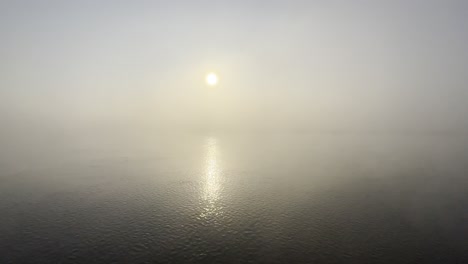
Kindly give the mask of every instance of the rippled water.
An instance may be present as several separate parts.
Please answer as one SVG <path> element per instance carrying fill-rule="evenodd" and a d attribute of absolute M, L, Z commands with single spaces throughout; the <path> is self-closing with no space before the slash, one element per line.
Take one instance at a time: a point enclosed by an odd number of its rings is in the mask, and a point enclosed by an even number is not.
<path fill-rule="evenodd" d="M 192 136 L 131 135 L 116 137 L 85 135 L 53 139 L 3 143 L 0 159 L 0 263 L 248 263 L 468 263 L 468 140 L 460 136 L 304 135 L 222 136 L 213 134 Z"/>

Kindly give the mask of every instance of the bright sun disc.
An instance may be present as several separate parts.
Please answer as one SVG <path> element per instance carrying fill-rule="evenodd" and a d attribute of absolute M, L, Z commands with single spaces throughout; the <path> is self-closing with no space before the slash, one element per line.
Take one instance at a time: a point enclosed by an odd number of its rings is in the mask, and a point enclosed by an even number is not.
<path fill-rule="evenodd" d="M 209 73 L 206 77 L 206 81 L 208 85 L 213 86 L 217 84 L 218 82 L 218 76 L 214 73 Z"/>

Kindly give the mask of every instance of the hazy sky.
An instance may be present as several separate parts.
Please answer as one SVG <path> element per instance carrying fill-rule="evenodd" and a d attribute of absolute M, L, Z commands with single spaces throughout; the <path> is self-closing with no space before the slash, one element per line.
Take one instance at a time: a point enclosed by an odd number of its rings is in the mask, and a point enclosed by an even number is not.
<path fill-rule="evenodd" d="M 346 129 L 351 128 L 388 129 L 397 127 L 446 129 L 468 127 L 468 1 L 317 1 L 50 1 L 14 1 L 2 0 L 0 6 L 0 118 L 11 121 L 26 120 L 57 123 L 81 123 L 85 122 L 164 125 L 171 124 L 202 128 L 243 128 L 255 126 L 319 129 Z M 203 79 L 209 71 L 217 72 L 221 81 L 216 88 L 207 87 Z"/>

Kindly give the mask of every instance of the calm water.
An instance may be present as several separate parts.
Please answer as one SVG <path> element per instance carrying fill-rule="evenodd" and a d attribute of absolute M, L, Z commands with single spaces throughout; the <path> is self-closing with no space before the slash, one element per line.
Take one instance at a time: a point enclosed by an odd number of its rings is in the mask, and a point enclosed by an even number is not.
<path fill-rule="evenodd" d="M 113 137 L 84 134 L 15 141 L 3 140 L 0 160 L 0 263 L 261 263 L 468 263 L 468 140 L 461 136 L 289 135 L 225 136 L 219 135 L 169 136 L 137 134 Z"/>

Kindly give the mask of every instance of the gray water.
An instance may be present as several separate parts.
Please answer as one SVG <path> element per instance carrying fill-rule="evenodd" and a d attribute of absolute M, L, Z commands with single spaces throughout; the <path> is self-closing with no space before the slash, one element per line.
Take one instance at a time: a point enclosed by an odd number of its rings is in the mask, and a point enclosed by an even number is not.
<path fill-rule="evenodd" d="M 459 135 L 415 135 L 323 134 L 229 135 L 205 134 L 189 135 L 131 134 L 115 136 L 84 133 L 79 135 L 55 135 L 11 141 L 3 139 L 0 161 L 0 263 L 286 263 L 468 263 L 468 139 Z"/>

